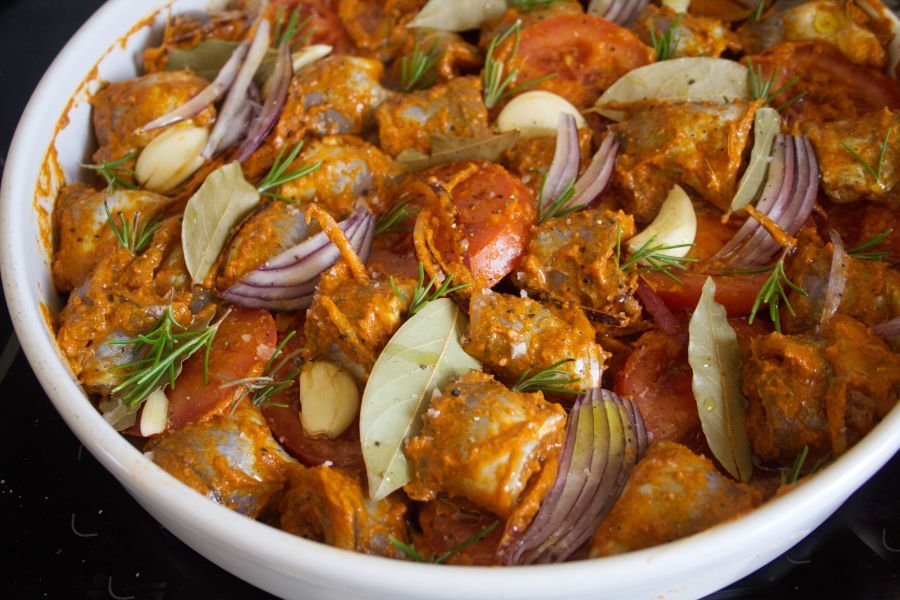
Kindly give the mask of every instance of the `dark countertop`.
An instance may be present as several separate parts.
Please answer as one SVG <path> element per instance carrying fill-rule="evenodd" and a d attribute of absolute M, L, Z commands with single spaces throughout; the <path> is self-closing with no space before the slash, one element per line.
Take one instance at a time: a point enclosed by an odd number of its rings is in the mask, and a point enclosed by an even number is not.
<path fill-rule="evenodd" d="M 0 421 L 0 510 L 9 558 L 4 560 L 5 576 L 0 579 L 0 598 L 179 600 L 204 598 L 257 599 L 272 597 L 226 573 L 191 550 L 151 518 L 91 456 L 66 427 L 39 386 L 15 340 L 4 304 L 0 314 L 0 397 L 8 410 Z M 841 507 L 835 515 L 792 550 L 749 577 L 710 597 L 719 599 L 780 598 L 837 598 L 900 599 L 900 455 L 896 457 Z M 0 88 L 4 93 L 0 123 L 0 161 L 4 163 L 15 125 L 35 85 L 63 44 L 100 4 L 101 0 L 0 0 Z"/>

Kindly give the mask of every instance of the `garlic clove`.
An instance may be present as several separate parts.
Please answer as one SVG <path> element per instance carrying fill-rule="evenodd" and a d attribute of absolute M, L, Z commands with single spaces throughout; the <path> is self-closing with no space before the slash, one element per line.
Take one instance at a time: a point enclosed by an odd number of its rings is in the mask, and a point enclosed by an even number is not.
<path fill-rule="evenodd" d="M 582 128 L 588 124 L 576 107 L 559 95 L 545 91 L 529 91 L 521 94 L 513 98 L 498 115 L 497 124 L 499 131 L 503 133 L 518 130 L 523 137 L 553 136 L 557 133 L 559 113 L 569 113 L 575 118 L 577 127 Z"/>
<path fill-rule="evenodd" d="M 164 193 L 173 189 L 200 168 L 204 161 L 200 155 L 207 142 L 209 133 L 207 129 L 189 124 L 179 124 L 170 127 L 154 138 L 142 151 L 136 162 L 135 169 L 136 178 L 143 188 L 155 192 Z"/>
<path fill-rule="evenodd" d="M 322 361 L 315 361 L 305 364 L 300 375 L 300 393 L 301 405 L 300 420 L 305 432 L 312 436 L 324 436 L 330 439 L 338 437 L 351 425 L 358 415 L 360 407 L 360 394 L 356 382 L 348 372 L 333 363 Z"/>
<path fill-rule="evenodd" d="M 690 246 L 695 240 L 697 228 L 697 219 L 695 210 L 687 193 L 680 186 L 674 185 L 653 222 L 641 232 L 627 241 L 627 247 L 631 253 L 635 253 L 655 235 L 656 239 L 654 245 L 659 244 L 667 247 L 685 245 L 681 247 L 667 249 L 664 254 L 675 257 L 684 257 L 690 250 Z"/>
<path fill-rule="evenodd" d="M 140 430 L 142 436 L 147 437 L 161 433 L 165 430 L 167 426 L 169 402 L 168 398 L 162 389 L 157 389 L 148 396 L 143 405 L 143 410 L 141 411 Z"/>
<path fill-rule="evenodd" d="M 314 44 L 305 47 L 292 54 L 292 62 L 294 73 L 312 64 L 329 55 L 334 50 L 332 46 L 324 44 Z"/>
<path fill-rule="evenodd" d="M 662 0 L 661 5 L 672 10 L 676 13 L 686 13 L 690 5 L 690 0 Z"/>

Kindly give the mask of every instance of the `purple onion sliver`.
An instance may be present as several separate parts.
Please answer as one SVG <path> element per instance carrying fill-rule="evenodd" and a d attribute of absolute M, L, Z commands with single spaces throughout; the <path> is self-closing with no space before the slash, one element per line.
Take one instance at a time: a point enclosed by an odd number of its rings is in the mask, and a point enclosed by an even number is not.
<path fill-rule="evenodd" d="M 822 313 L 819 320 L 819 326 L 823 325 L 838 311 L 847 281 L 848 259 L 840 236 L 835 230 L 830 230 L 829 234 L 833 247 L 833 253 L 823 305 Z"/>
<path fill-rule="evenodd" d="M 900 316 L 874 326 L 872 328 L 873 333 L 882 337 L 891 337 L 900 335 Z"/>
<path fill-rule="evenodd" d="M 236 154 L 236 160 L 243 162 L 261 145 L 278 120 L 284 108 L 288 94 L 293 73 L 292 59 L 289 46 L 283 43 L 278 51 L 278 55 L 272 76 L 274 84 L 261 111 L 255 120 L 250 124 L 248 132 Z"/>
<path fill-rule="evenodd" d="M 211 83 L 198 94 L 174 110 L 144 125 L 139 130 L 145 132 L 171 125 L 195 116 L 220 98 L 229 88 L 233 83 L 249 47 L 248 42 L 244 42 L 236 47 L 231 56 Z"/>
<path fill-rule="evenodd" d="M 677 319 L 665 303 L 643 279 L 639 277 L 638 280 L 637 295 L 653 318 L 660 330 L 671 337 L 682 333 L 681 327 Z"/>
<path fill-rule="evenodd" d="M 588 167 L 575 184 L 575 193 L 569 204 L 570 207 L 586 207 L 595 201 L 605 190 L 610 182 L 614 167 L 619 145 L 618 141 L 614 134 L 610 132 L 599 147 Z"/>
<path fill-rule="evenodd" d="M 259 104 L 259 93 L 258 86 L 252 81 L 248 88 L 246 102 L 240 107 L 238 112 L 234 118 L 234 126 L 227 130 L 220 143 L 222 148 L 227 148 L 240 140 L 245 134 L 247 128 L 258 112 Z"/>
<path fill-rule="evenodd" d="M 241 282 L 237 282 L 227 289 L 227 292 L 232 295 L 248 298 L 254 298 L 264 300 L 291 300 L 302 296 L 311 294 L 315 291 L 317 278 L 305 284 L 295 286 L 263 287 L 248 285 Z"/>
<path fill-rule="evenodd" d="M 560 112 L 558 120 L 558 128 L 554 156 L 543 184 L 541 199 L 541 212 L 545 209 L 558 197 L 568 183 L 577 177 L 580 159 L 580 152 L 578 144 L 577 125 L 574 117 L 568 113 Z"/>
<path fill-rule="evenodd" d="M 305 259 L 317 248 L 326 245 L 328 239 L 324 232 L 320 232 L 302 241 L 293 247 L 284 251 L 268 261 L 258 270 L 267 271 L 275 271 L 294 266 L 298 262 Z M 359 213 L 353 213 L 349 217 L 338 224 L 346 236 L 349 229 L 358 225 L 361 220 L 363 215 Z"/>

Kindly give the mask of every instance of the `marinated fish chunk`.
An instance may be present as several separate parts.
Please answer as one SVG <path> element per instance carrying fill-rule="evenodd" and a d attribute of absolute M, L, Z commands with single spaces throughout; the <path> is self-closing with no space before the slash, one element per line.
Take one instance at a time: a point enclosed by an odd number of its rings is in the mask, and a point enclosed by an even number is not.
<path fill-rule="evenodd" d="M 432 54 L 437 58 L 434 67 L 423 74 L 419 80 L 420 88 L 429 87 L 428 83 L 446 82 L 460 76 L 477 72 L 483 66 L 484 58 L 480 50 L 468 42 L 460 35 L 456 33 L 422 28 L 407 29 L 407 37 L 399 56 L 392 64 L 389 71 L 391 79 L 398 87 L 403 81 L 403 69 L 404 61 L 411 61 L 417 45 L 420 53 Z M 407 62 L 406 64 L 412 65 L 415 63 Z"/>
<path fill-rule="evenodd" d="M 424 5 L 426 0 L 384 0 L 380 2 L 373 2 L 369 0 L 338 0 L 338 14 L 347 33 L 361 54 L 387 63 L 396 57 L 409 36 L 409 31 L 405 26 Z"/>
<path fill-rule="evenodd" d="M 508 385 L 513 385 L 524 375 L 567 359 L 572 360 L 556 367 L 578 381 L 562 387 L 576 391 L 599 387 L 605 359 L 608 355 L 599 344 L 595 343 L 595 330 L 582 311 L 576 307 L 564 308 L 546 307 L 537 301 L 493 292 L 488 288 L 474 293 L 470 301 L 470 319 L 467 337 L 464 346 L 467 352 L 482 362 L 486 369 Z"/>
<path fill-rule="evenodd" d="M 469 371 L 433 397 L 430 405 L 423 418 L 423 427 L 419 434 L 408 441 L 405 452 L 410 464 L 411 482 L 405 486 L 405 492 L 414 500 L 432 500 L 440 494 L 463 498 L 504 519 L 511 515 L 526 492 L 532 477 L 540 473 L 545 463 L 560 452 L 565 433 L 566 414 L 562 406 L 544 401 L 541 393 L 526 394 L 511 391 L 485 373 Z"/>
<path fill-rule="evenodd" d="M 641 307 L 634 295 L 637 287 L 637 277 L 621 272 L 616 255 L 617 240 L 632 237 L 635 232 L 633 219 L 625 213 L 595 210 L 583 210 L 557 219 L 553 219 L 536 227 L 519 268 L 514 273 L 515 284 L 531 293 L 566 303 L 573 302 L 585 309 L 591 317 L 612 325 L 623 326 L 636 322 L 640 318 Z"/>
<path fill-rule="evenodd" d="M 281 448 L 272 436 L 265 420 L 257 408 L 246 400 L 239 403 L 233 411 L 183 428 L 150 440 L 144 450 L 155 463 L 193 489 L 221 504 L 251 518 L 257 517 L 283 488 L 286 482 L 288 466 L 294 462 Z"/>
<path fill-rule="evenodd" d="M 832 0 L 783 3 L 784 8 L 772 12 L 763 19 L 749 21 L 737 31 L 744 51 L 749 54 L 758 53 L 773 45 L 788 41 L 821 41 L 831 43 L 854 63 L 883 68 L 886 62 L 886 54 L 881 42 L 874 32 L 863 26 L 866 17 L 849 3 Z"/>
<path fill-rule="evenodd" d="M 435 133 L 464 138 L 477 138 L 489 135 L 488 116 L 482 98 L 482 83 L 478 77 L 460 77 L 420 92 L 396 95 L 388 99 L 376 112 L 375 116 L 379 129 L 379 139 L 382 150 L 395 157 L 403 150 L 412 148 L 428 154 L 431 148 L 431 136 Z"/>
<path fill-rule="evenodd" d="M 754 452 L 763 459 L 789 466 L 806 445 L 809 449 L 809 456 L 814 459 L 839 455 L 863 436 L 895 406 L 900 390 L 900 355 L 893 354 L 885 341 L 871 333 L 868 328 L 852 318 L 837 313 L 826 323 L 817 336 L 812 334 L 784 335 L 776 332 L 753 339 L 743 367 L 743 391 L 749 402 L 745 421 Z"/>
<path fill-rule="evenodd" d="M 822 123 L 812 123 L 804 129 L 813 144 L 822 173 L 822 187 L 830 198 L 838 203 L 856 202 L 861 200 L 894 201 L 900 199 L 900 189 L 895 189 L 900 178 L 900 111 L 884 108 L 857 117 Z M 861 156 L 876 173 L 877 178 L 849 151 L 845 148 L 844 143 Z M 888 139 L 883 158 L 879 158 L 884 140 Z"/>
<path fill-rule="evenodd" d="M 109 84 L 90 99 L 93 110 L 92 120 L 98 146 L 92 158 L 96 164 L 120 159 L 133 151 L 139 150 L 166 129 L 162 128 L 147 132 L 140 131 L 141 127 L 179 107 L 195 96 L 207 86 L 209 82 L 187 70 L 151 73 L 134 79 Z M 208 126 L 215 116 L 215 109 L 210 106 L 194 117 L 193 122 L 199 126 Z"/>
<path fill-rule="evenodd" d="M 151 192 L 130 190 L 100 191 L 77 182 L 63 188 L 58 198 L 54 213 L 57 244 L 52 267 L 54 285 L 58 292 L 68 292 L 79 286 L 87 277 L 95 265 L 104 257 L 112 253 L 120 244 L 108 220 L 105 203 L 114 222 L 121 225 L 122 221 L 131 224 L 137 212 L 141 214 L 139 221 L 147 227 L 169 202 L 168 198 Z"/>
<path fill-rule="evenodd" d="M 700 197 L 723 211 L 730 205 L 735 191 L 743 154 L 748 143 L 756 105 L 733 99 L 730 103 L 668 101 L 650 103 L 632 113 L 628 119 L 610 127 L 621 143 L 611 184 L 622 194 L 626 211 L 631 212 L 639 223 L 652 221 L 674 184 L 690 188 Z"/>
<path fill-rule="evenodd" d="M 632 471 L 618 500 L 595 533 L 591 542 L 590 557 L 600 557 L 624 553 L 676 540 L 699 532 L 748 512 L 763 502 L 761 492 L 750 485 L 735 482 L 719 473 L 711 461 L 674 442 L 662 441 L 651 446 Z"/>
<path fill-rule="evenodd" d="M 672 53 L 670 58 L 687 57 L 718 57 L 727 50 L 738 50 L 739 42 L 736 36 L 722 21 L 707 17 L 698 16 L 688 13 L 677 13 L 669 7 L 658 7 L 651 4 L 646 6 L 638 17 L 635 29 L 641 40 L 649 46 L 653 47 L 653 36 L 658 39 L 665 35 L 671 35 L 672 43 Z M 651 24 L 653 35 L 651 36 Z"/>
<path fill-rule="evenodd" d="M 293 467 L 289 471 L 287 488 L 280 503 L 280 527 L 287 532 L 332 546 L 363 553 L 398 558 L 404 555 L 390 540 L 390 536 L 402 541 L 407 541 L 406 524 L 407 505 L 396 494 L 377 501 L 369 499 L 360 478 L 348 472 L 323 465 L 311 468 Z"/>

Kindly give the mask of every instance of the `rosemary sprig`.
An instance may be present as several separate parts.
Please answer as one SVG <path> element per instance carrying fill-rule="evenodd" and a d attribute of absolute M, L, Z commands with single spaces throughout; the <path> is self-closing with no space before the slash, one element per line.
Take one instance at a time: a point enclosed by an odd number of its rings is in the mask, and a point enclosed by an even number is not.
<path fill-rule="evenodd" d="M 269 190 L 298 179 L 313 172 L 321 166 L 321 162 L 317 162 L 303 165 L 298 169 L 287 171 L 288 167 L 292 164 L 299 154 L 305 142 L 301 141 L 284 157 L 287 147 L 283 147 L 279 152 L 272 167 L 266 175 L 258 185 L 257 189 L 261 195 L 267 196 L 286 201 L 292 201 L 291 199 L 274 193 Z"/>
<path fill-rule="evenodd" d="M 273 38 L 274 42 L 273 46 L 277 48 L 284 44 L 291 44 L 292 47 L 299 47 L 304 45 L 309 38 L 314 33 L 314 28 L 307 28 L 312 18 L 309 16 L 300 21 L 302 2 L 292 10 L 285 23 L 286 11 L 285 6 L 279 6 L 277 13 Z M 292 43 L 292 41 L 304 28 L 306 30 L 302 37 Z"/>
<path fill-rule="evenodd" d="M 107 217 L 108 224 L 113 231 L 121 246 L 136 255 L 142 253 L 149 245 L 155 232 L 160 228 L 161 221 L 158 215 L 149 221 L 141 221 L 139 211 L 135 212 L 130 222 L 126 219 L 121 211 L 118 212 L 118 222 L 111 214 L 107 202 L 104 200 L 104 207 Z"/>
<path fill-rule="evenodd" d="M 767 3 L 767 0 L 759 0 L 754 12 L 749 19 L 750 22 L 756 22 L 761 20 L 765 7 Z"/>
<path fill-rule="evenodd" d="M 649 33 L 652 45 L 656 53 L 656 61 L 663 61 L 672 58 L 679 41 L 677 34 L 677 28 L 680 24 L 685 13 L 679 13 L 665 32 L 658 35 L 657 34 L 652 20 L 649 25 Z"/>
<path fill-rule="evenodd" d="M 189 330 L 175 319 L 171 305 L 165 308 L 162 316 L 149 331 L 132 339 L 112 341 L 108 344 L 120 345 L 133 344 L 135 353 L 142 353 L 142 357 L 126 364 L 114 367 L 114 370 L 123 370 L 127 372 L 125 379 L 111 390 L 112 396 L 121 395 L 122 404 L 132 407 L 142 402 L 158 387 L 168 385 L 174 388 L 177 367 L 198 350 L 205 347 L 204 366 L 204 382 L 208 377 L 208 362 L 210 348 L 221 321 L 193 330 Z"/>
<path fill-rule="evenodd" d="M 762 305 L 767 305 L 769 309 L 769 314 L 777 332 L 782 332 L 779 311 L 780 304 L 782 300 L 792 316 L 796 314 L 788 298 L 785 286 L 805 297 L 808 295 L 804 289 L 789 280 L 784 270 L 784 260 L 788 251 L 784 251 L 779 259 L 771 268 L 771 273 L 761 288 L 755 299 L 748 320 L 748 324 L 753 322 Z"/>
<path fill-rule="evenodd" d="M 773 99 L 792 87 L 799 81 L 799 77 L 795 75 L 785 84 L 779 88 L 772 91 L 779 71 L 776 67 L 768 79 L 764 79 L 762 73 L 762 65 L 754 65 L 752 61 L 748 58 L 747 62 L 748 66 L 748 84 L 750 89 L 751 97 L 755 100 L 761 100 L 763 106 L 769 105 Z M 775 108 L 781 110 L 801 99 L 805 95 L 801 93 Z"/>
<path fill-rule="evenodd" d="M 666 245 L 658 242 L 655 234 L 645 243 L 625 262 L 621 262 L 621 227 L 617 228 L 616 255 L 621 271 L 628 273 L 659 272 L 682 286 L 683 282 L 673 273 L 671 269 L 687 270 L 687 263 L 697 262 L 697 258 L 674 256 L 665 252 L 685 247 L 690 248 L 693 244 L 687 244 Z"/>
<path fill-rule="evenodd" d="M 847 250 L 847 254 L 859 260 L 874 261 L 878 261 L 891 256 L 891 251 L 886 251 L 866 252 L 869 250 L 884 243 L 889 236 L 893 233 L 893 229 L 890 228 L 874 236 L 851 249 Z"/>
<path fill-rule="evenodd" d="M 389 536 L 389 541 L 406 555 L 411 560 L 417 562 L 437 564 L 443 563 L 448 559 L 464 550 L 473 544 L 490 534 L 498 525 L 500 521 L 495 521 L 476 534 L 452 548 L 452 549 L 441 554 L 437 555 L 432 552 L 425 554 L 420 553 L 413 544 L 406 544 L 393 536 Z"/>
<path fill-rule="evenodd" d="M 575 360 L 567 357 L 531 374 L 532 368 L 527 369 L 511 389 L 517 392 L 532 392 L 539 391 L 553 393 L 580 394 L 579 390 L 564 387 L 580 382 L 580 377 L 573 377 L 569 372 L 558 368 L 564 364 Z"/>
<path fill-rule="evenodd" d="M 548 8 L 554 4 L 559 2 L 562 0 L 509 0 L 509 6 L 512 8 L 517 8 L 526 12 L 535 10 Z"/>
<path fill-rule="evenodd" d="M 875 168 L 843 139 L 840 143 L 846 151 L 850 153 L 864 168 L 870 174 L 877 184 L 883 187 L 881 180 L 884 160 L 891 131 L 889 127 L 880 147 L 877 164 Z"/>
<path fill-rule="evenodd" d="M 806 444 L 795 459 L 794 463 L 790 469 L 784 468 L 780 469 L 780 479 L 782 485 L 794 484 L 803 476 L 811 475 L 817 472 L 823 467 L 827 465 L 829 461 L 824 459 L 820 459 L 803 474 L 803 467 L 808 457 L 809 448 Z"/>
<path fill-rule="evenodd" d="M 540 225 L 552 219 L 563 217 L 581 208 L 580 206 L 568 206 L 575 194 L 575 179 L 573 178 L 547 207 L 543 209 L 543 198 L 546 179 L 546 174 L 543 179 L 540 192 L 537 203 L 537 220 Z"/>
<path fill-rule="evenodd" d="M 135 175 L 134 170 L 123 166 L 125 164 L 134 159 L 137 155 L 137 151 L 133 151 L 118 159 L 97 164 L 81 164 L 82 167 L 99 173 L 107 182 L 109 191 L 121 188 L 136 190 L 139 186 L 131 180 Z"/>
<path fill-rule="evenodd" d="M 518 51 L 522 21 L 518 19 L 515 24 L 502 34 L 495 37 L 490 43 L 487 51 L 483 73 L 484 101 L 486 107 L 490 109 L 506 98 L 541 82 L 556 76 L 556 74 L 552 73 L 529 81 L 511 88 L 512 83 L 518 75 L 519 69 L 514 69 L 504 76 L 505 66 L 493 58 L 494 51 L 511 36 L 514 36 L 513 50 L 509 57 L 514 56 Z"/>
<path fill-rule="evenodd" d="M 266 406 L 287 406 L 281 403 L 273 403 L 272 397 L 293 386 L 296 381 L 301 369 L 298 365 L 285 376 L 280 375 L 284 368 L 303 351 L 299 349 L 284 355 L 284 348 L 297 332 L 293 331 L 283 339 L 267 362 L 261 376 L 233 380 L 225 383 L 219 387 L 244 386 L 240 393 L 236 394 L 232 404 L 233 408 L 237 406 L 241 400 L 249 395 L 253 405 L 259 408 Z"/>
<path fill-rule="evenodd" d="M 408 207 L 413 197 L 407 197 L 394 206 L 386 213 L 376 220 L 375 236 L 387 233 L 395 233 L 409 230 L 409 228 L 401 225 L 419 213 L 419 207 Z"/>
<path fill-rule="evenodd" d="M 451 287 L 452 279 L 452 275 L 447 275 L 441 285 L 431 292 L 437 281 L 437 275 L 433 276 L 427 284 L 425 284 L 425 274 L 423 264 L 420 262 L 418 266 L 419 275 L 418 282 L 411 299 L 408 311 L 408 316 L 411 317 L 421 310 L 424 306 L 433 301 L 454 292 L 470 286 L 472 284 L 464 283 Z M 390 282 L 396 295 L 401 299 L 405 299 L 404 295 L 395 284 L 393 277 L 390 277 Z"/>
<path fill-rule="evenodd" d="M 424 51 L 418 40 L 415 44 L 411 55 L 403 57 L 400 62 L 401 76 L 400 89 L 404 92 L 410 92 L 430 87 L 436 80 L 438 76 L 435 68 L 445 52 L 439 48 L 439 39 L 435 38 L 430 47 Z"/>

